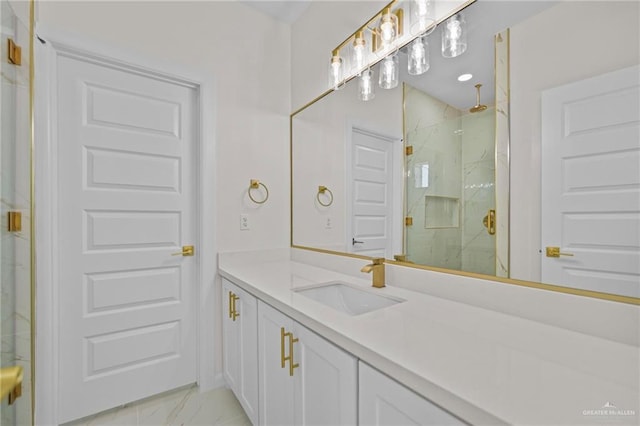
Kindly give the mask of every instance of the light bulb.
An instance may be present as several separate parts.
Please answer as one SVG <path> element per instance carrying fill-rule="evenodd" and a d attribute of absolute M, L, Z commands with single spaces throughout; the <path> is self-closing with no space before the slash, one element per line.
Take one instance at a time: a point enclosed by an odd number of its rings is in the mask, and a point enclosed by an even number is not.
<path fill-rule="evenodd" d="M 385 46 L 391 43 L 395 39 L 396 35 L 396 28 L 395 15 L 392 14 L 390 8 L 386 8 L 382 16 L 380 27 L 380 37 L 382 42 Z"/>
<path fill-rule="evenodd" d="M 466 51 L 467 46 L 466 27 L 464 18 L 462 14 L 459 13 L 445 21 L 442 31 L 442 55 L 446 58 L 451 58 L 459 56 Z"/>
<path fill-rule="evenodd" d="M 411 44 L 409 49 L 408 64 L 408 73 L 411 75 L 419 75 L 424 73 L 430 68 L 429 57 L 429 47 L 425 37 L 417 37 Z"/>
<path fill-rule="evenodd" d="M 365 53 L 366 55 L 365 46 L 365 42 L 364 35 L 360 30 L 356 35 L 355 39 L 353 43 L 353 53 L 352 58 L 353 68 L 355 72 L 359 72 L 365 65 Z"/>
<path fill-rule="evenodd" d="M 392 89 L 398 86 L 399 78 L 399 65 L 398 56 L 395 54 L 386 57 L 382 62 L 380 66 L 379 74 L 379 86 L 384 89 Z"/>
<path fill-rule="evenodd" d="M 342 82 L 343 73 L 342 68 L 342 60 L 338 55 L 334 55 L 331 60 L 329 68 L 329 86 L 335 90 L 339 89 Z"/>
<path fill-rule="evenodd" d="M 368 70 L 363 71 L 360 77 L 359 82 L 359 90 L 358 94 L 360 100 L 364 101 L 368 101 L 374 99 L 375 95 L 373 80 L 373 73 L 371 69 L 366 69 Z"/>

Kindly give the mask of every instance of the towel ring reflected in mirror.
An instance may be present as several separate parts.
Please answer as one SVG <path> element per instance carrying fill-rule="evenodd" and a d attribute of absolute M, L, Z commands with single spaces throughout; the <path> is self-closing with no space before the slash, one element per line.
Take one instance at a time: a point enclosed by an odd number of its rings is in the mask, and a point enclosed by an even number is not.
<path fill-rule="evenodd" d="M 330 190 L 325 186 L 319 186 L 316 198 L 319 204 L 324 207 L 328 207 L 332 205 L 334 199 L 332 191 Z M 325 203 L 321 200 L 321 194 L 325 194 L 328 193 L 329 202 Z"/>
<path fill-rule="evenodd" d="M 266 185 L 258 180 L 254 179 L 250 179 L 250 185 L 248 189 L 248 195 L 251 200 L 252 201 L 257 204 L 263 204 L 268 200 L 269 196 L 269 191 Z M 263 200 L 258 200 L 252 196 L 252 190 L 257 189 L 261 188 L 259 187 L 263 187 L 265 192 L 265 196 Z"/>

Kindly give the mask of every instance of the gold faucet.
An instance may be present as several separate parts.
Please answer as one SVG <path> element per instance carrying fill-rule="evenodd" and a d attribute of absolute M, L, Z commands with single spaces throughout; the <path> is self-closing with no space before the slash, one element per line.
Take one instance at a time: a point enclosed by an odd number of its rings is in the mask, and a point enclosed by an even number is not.
<path fill-rule="evenodd" d="M 385 271 L 384 258 L 373 258 L 372 263 L 365 266 L 361 269 L 361 272 L 369 273 L 371 272 L 373 273 L 372 282 L 372 286 L 376 288 L 381 288 L 385 287 Z"/>

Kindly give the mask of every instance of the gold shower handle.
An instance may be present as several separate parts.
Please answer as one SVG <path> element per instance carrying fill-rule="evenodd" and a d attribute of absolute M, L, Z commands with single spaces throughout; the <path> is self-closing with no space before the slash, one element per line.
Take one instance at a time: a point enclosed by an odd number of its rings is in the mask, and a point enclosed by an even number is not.
<path fill-rule="evenodd" d="M 496 231 L 496 210 L 494 209 L 489 209 L 487 214 L 483 219 L 483 225 L 487 228 L 487 232 L 491 235 L 495 235 Z"/>

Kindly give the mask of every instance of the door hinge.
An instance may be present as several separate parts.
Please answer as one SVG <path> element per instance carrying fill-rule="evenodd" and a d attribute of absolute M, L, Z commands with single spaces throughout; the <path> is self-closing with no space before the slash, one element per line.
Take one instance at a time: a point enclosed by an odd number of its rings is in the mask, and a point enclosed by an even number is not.
<path fill-rule="evenodd" d="M 413 218 L 408 216 L 409 217 L 405 217 L 405 226 L 412 226 L 413 224 Z"/>
<path fill-rule="evenodd" d="M 18 211 L 7 211 L 8 220 L 8 224 L 7 228 L 9 232 L 18 232 L 22 231 L 22 213 Z"/>
<path fill-rule="evenodd" d="M 21 47 L 14 42 L 10 37 L 8 40 L 8 62 L 18 66 L 22 65 Z"/>
<path fill-rule="evenodd" d="M 413 146 L 411 145 L 409 145 L 405 147 L 405 155 L 408 156 L 413 154 Z"/>

